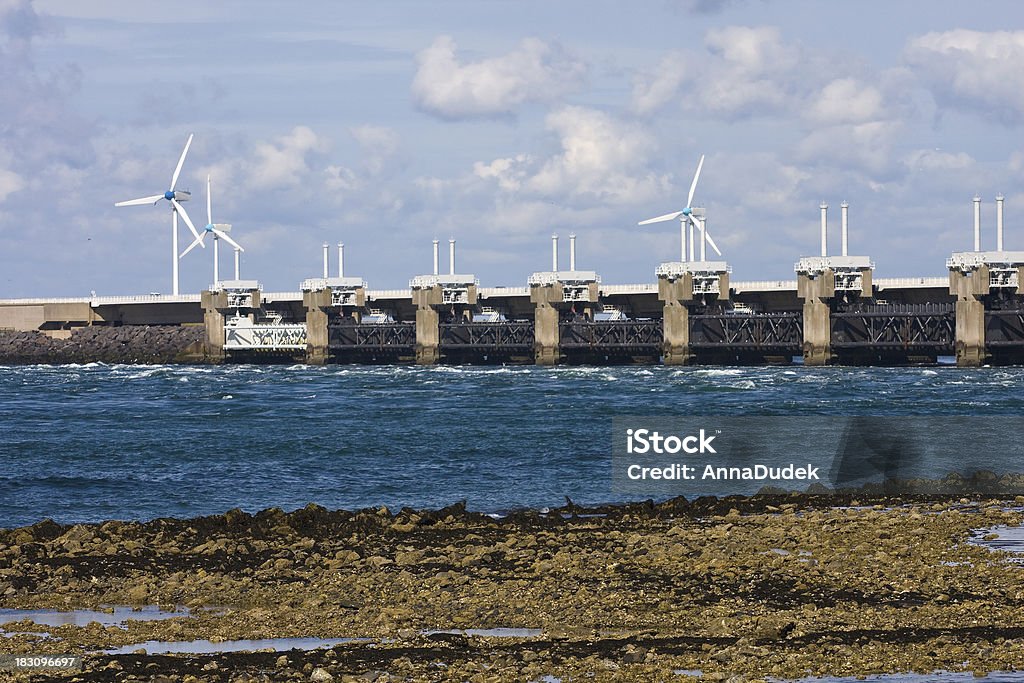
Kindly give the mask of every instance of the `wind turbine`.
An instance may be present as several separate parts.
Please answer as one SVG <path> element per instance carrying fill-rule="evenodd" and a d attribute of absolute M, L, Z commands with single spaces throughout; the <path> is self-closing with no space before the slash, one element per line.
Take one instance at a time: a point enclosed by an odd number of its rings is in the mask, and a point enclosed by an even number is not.
<path fill-rule="evenodd" d="M 208 222 L 202 233 L 196 234 L 196 238 L 181 255 L 182 259 L 197 245 L 205 247 L 204 240 L 206 234 L 212 234 L 214 239 L 213 248 L 213 280 L 215 288 L 219 283 L 219 253 L 218 242 L 221 237 L 239 251 L 245 250 L 227 234 L 231 229 L 232 225 L 223 223 L 213 224 L 212 218 L 211 181 L 208 174 L 207 183 L 207 208 Z"/>
<path fill-rule="evenodd" d="M 682 252 L 681 259 L 684 263 L 687 259 L 686 248 L 686 229 L 688 223 L 692 223 L 701 233 L 701 261 L 706 260 L 705 243 L 709 244 L 720 257 L 722 254 L 710 235 L 706 231 L 703 222 L 693 215 L 692 201 L 705 157 L 702 154 L 693 178 L 689 192 L 686 206 L 681 210 L 639 222 L 638 225 L 644 225 L 671 220 L 679 219 L 681 223 Z M 691 239 L 690 258 L 693 259 L 693 239 L 691 230 Z"/>
<path fill-rule="evenodd" d="M 162 199 L 169 201 L 172 209 L 172 288 L 174 296 L 179 294 L 178 258 L 178 214 L 180 213 L 186 224 L 198 239 L 199 235 L 180 201 L 187 201 L 190 197 L 190 192 L 175 189 L 184 161 L 193 138 L 193 134 L 190 134 L 172 176 L 169 188 L 165 193 L 115 203 L 116 207 L 150 204 L 156 204 Z"/>

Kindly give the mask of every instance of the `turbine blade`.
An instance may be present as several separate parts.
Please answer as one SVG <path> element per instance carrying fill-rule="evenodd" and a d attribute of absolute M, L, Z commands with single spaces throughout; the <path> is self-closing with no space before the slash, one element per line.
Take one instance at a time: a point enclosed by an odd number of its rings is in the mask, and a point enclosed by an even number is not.
<path fill-rule="evenodd" d="M 639 222 L 638 225 L 643 225 L 675 219 L 682 215 L 682 211 L 678 211 L 673 213 L 664 215 Z"/>
<path fill-rule="evenodd" d="M 207 202 L 208 224 L 212 224 L 211 184 L 210 180 L 210 176 L 208 173 L 207 184 Z"/>
<path fill-rule="evenodd" d="M 173 191 L 177 182 L 183 164 L 194 135 L 190 134 L 180 157 L 173 175 L 172 176 L 171 183 L 169 189 Z"/>
<path fill-rule="evenodd" d="M 690 219 L 699 230 L 704 233 L 708 244 L 720 257 L 722 253 L 717 246 L 709 233 L 705 229 L 702 222 L 697 220 L 691 215 Z"/>
<path fill-rule="evenodd" d="M 223 239 L 236 248 L 240 251 L 245 251 L 241 246 L 225 233 L 217 229 L 213 229 L 214 234 Z"/>
<path fill-rule="evenodd" d="M 232 224 L 222 223 L 218 223 L 216 224 L 211 224 L 214 228 L 226 233 L 231 232 Z"/>
<path fill-rule="evenodd" d="M 179 212 L 196 239 L 200 240 L 200 235 L 191 220 L 184 208 L 176 199 L 172 199 L 171 201 L 175 210 Z M 201 245 L 205 248 L 205 244 Z"/>
<path fill-rule="evenodd" d="M 205 245 L 203 239 L 205 232 L 192 242 L 186 250 L 182 252 L 179 258 L 183 258 L 192 250 L 198 245 L 204 247 L 205 249 Z"/>
<path fill-rule="evenodd" d="M 119 202 L 115 203 L 115 207 L 141 205 L 154 203 L 165 197 L 162 193 L 157 195 Z"/>
<path fill-rule="evenodd" d="M 701 171 L 704 159 L 704 155 L 702 155 L 695 173 L 689 192 L 687 202 L 687 207 L 691 206 L 695 191 Z"/>

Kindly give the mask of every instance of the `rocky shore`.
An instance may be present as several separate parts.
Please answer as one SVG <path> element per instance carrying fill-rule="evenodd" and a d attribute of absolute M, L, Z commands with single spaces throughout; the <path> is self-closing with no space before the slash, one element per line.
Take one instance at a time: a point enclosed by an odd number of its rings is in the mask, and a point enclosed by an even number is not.
<path fill-rule="evenodd" d="M 520 512 L 498 518 L 467 512 L 461 505 L 433 511 L 331 511 L 312 505 L 289 514 L 273 508 L 251 515 L 236 509 L 215 517 L 62 526 L 49 521 L 0 533 L 0 608 L 101 608 L 111 605 L 188 606 L 192 614 L 159 621 L 127 621 L 123 625 L 43 626 L 23 621 L 1 625 L 0 652 L 83 654 L 83 671 L 9 674 L 14 680 L 227 682 L 266 681 L 530 681 L 552 676 L 563 681 L 757 680 L 935 670 L 983 672 L 1024 669 L 1024 571 L 1008 554 L 971 543 L 975 530 L 1022 524 L 1024 498 L 871 497 L 791 495 L 651 503 L 584 509 L 570 503 L 558 510 Z M 356 638 L 328 649 L 194 654 L 148 654 L 145 641 L 235 640 L 285 637 Z M 537 629 L 501 637 L 436 631 Z M 132 654 L 101 654 L 103 650 L 126 647 Z"/>
<path fill-rule="evenodd" d="M 68 339 L 54 339 L 40 332 L 0 332 L 0 365 L 90 363 L 88 362 L 161 364 L 179 362 L 198 362 L 202 360 L 202 343 L 205 333 L 203 326 L 92 326 L 74 329 Z"/>

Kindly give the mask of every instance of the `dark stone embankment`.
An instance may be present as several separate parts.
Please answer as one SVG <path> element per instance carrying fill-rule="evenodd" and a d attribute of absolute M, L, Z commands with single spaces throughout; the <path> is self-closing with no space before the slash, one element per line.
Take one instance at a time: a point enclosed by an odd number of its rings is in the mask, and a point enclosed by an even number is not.
<path fill-rule="evenodd" d="M 0 332 L 0 365 L 87 363 L 91 362 L 156 364 L 203 362 L 202 342 L 206 329 L 201 326 L 92 326 L 74 330 L 69 339 L 56 339 L 39 332 Z"/>
<path fill-rule="evenodd" d="M 0 530 L 0 608 L 102 608 L 106 605 L 188 605 L 192 616 L 125 624 L 45 627 L 21 621 L 1 625 L 0 653 L 84 655 L 84 671 L 18 674 L 16 681 L 226 683 L 277 681 L 458 681 L 519 683 L 554 676 L 563 681 L 693 681 L 679 671 L 701 671 L 707 681 L 785 680 L 826 674 L 852 676 L 897 672 L 970 671 L 976 675 L 1024 668 L 1024 571 L 1010 554 L 973 544 L 977 530 L 1021 525 L 1024 497 L 832 496 L 781 495 L 588 507 L 572 504 L 553 510 L 523 510 L 497 519 L 464 509 L 330 511 L 314 505 L 289 513 L 275 508 L 252 514 L 239 510 L 195 519 L 67 525 L 44 521 L 27 528 Z M 146 641 L 238 640 L 286 637 L 361 638 L 329 649 L 165 655 L 146 652 Z M 438 632 L 474 628 L 541 629 L 537 635 L 505 638 Z M 131 654 L 103 654 L 109 648 L 134 648 Z"/>

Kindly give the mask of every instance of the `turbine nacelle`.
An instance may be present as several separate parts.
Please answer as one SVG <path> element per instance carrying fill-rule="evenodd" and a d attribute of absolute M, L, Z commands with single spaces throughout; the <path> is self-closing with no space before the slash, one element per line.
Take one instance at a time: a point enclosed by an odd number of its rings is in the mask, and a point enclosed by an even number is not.
<path fill-rule="evenodd" d="M 230 224 L 221 223 L 215 224 L 209 223 L 204 228 L 205 232 L 210 233 L 214 233 L 217 231 L 228 233 L 231 231 L 232 225 Z"/>
<path fill-rule="evenodd" d="M 181 190 L 168 190 L 163 194 L 163 198 L 169 201 L 177 199 L 179 201 L 189 201 L 191 193 L 189 191 Z"/>

